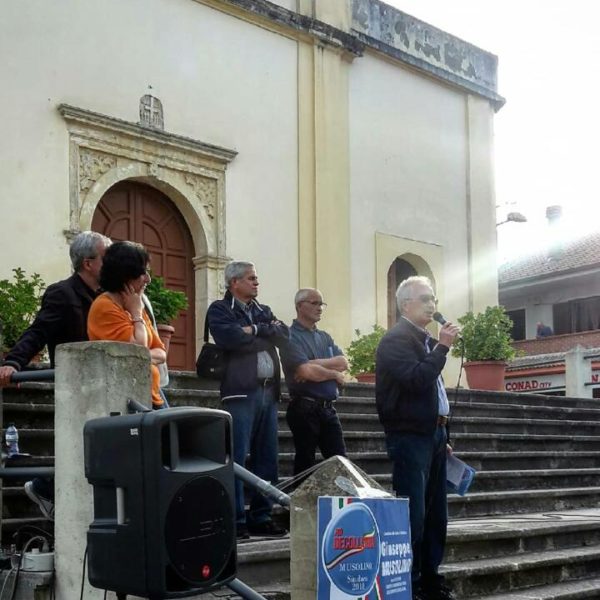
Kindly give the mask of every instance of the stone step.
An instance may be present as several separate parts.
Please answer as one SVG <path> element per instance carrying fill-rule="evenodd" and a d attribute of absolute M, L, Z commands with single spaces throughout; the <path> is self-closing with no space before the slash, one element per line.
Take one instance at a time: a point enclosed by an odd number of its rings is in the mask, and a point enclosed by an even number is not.
<path fill-rule="evenodd" d="M 554 420 L 587 421 L 600 421 L 600 407 L 597 401 L 590 399 L 566 399 L 558 397 L 500 394 L 481 392 L 467 394 L 462 392 L 458 395 L 458 401 L 452 403 L 454 417 L 486 417 L 536 419 L 554 416 Z M 189 374 L 187 385 L 178 387 L 176 379 L 167 390 L 167 396 L 174 405 L 203 405 L 215 408 L 221 407 L 217 385 L 210 389 L 198 389 L 199 379 Z M 16 409 L 16 404 L 53 404 L 53 383 L 24 383 L 17 387 L 10 387 L 3 390 L 4 401 L 10 410 Z M 337 401 L 338 412 L 376 415 L 374 397 L 362 396 L 343 396 Z M 523 399 L 532 399 L 532 403 L 524 404 Z M 540 400 L 551 402 L 549 406 Z M 282 411 L 285 411 L 285 401 L 282 405 Z M 491 403 L 490 398 L 497 401 Z"/>
<path fill-rule="evenodd" d="M 53 534 L 54 528 L 54 522 L 47 519 L 38 512 L 36 517 L 18 518 L 10 518 L 2 520 L 2 539 L 4 544 L 11 543 L 9 542 L 16 532 L 25 527 L 34 527 L 39 528 L 49 533 Z"/>
<path fill-rule="evenodd" d="M 477 472 L 468 493 L 481 492 L 488 492 L 510 490 L 527 490 L 550 489 L 584 487 L 600 487 L 600 468 L 590 468 L 586 469 L 558 469 L 536 470 L 486 471 Z M 392 474 L 389 472 L 380 474 L 370 474 L 374 479 L 387 489 L 391 490 L 392 480 Z"/>
<path fill-rule="evenodd" d="M 496 515 L 511 515 L 517 513 L 572 510 L 582 508 L 592 508 L 600 505 L 600 487 L 577 487 L 573 488 L 544 489 L 534 490 L 508 490 L 492 492 L 477 492 L 469 493 L 463 497 L 452 495 L 448 495 L 448 507 L 449 515 L 454 518 L 469 518 Z"/>
<path fill-rule="evenodd" d="M 455 416 L 451 422 L 452 435 L 459 433 L 501 433 L 543 435 L 573 434 L 590 436 L 598 431 L 598 426 L 595 422 L 561 419 L 534 419 L 487 417 L 465 417 Z M 54 423 L 54 408 L 51 403 L 25 402 L 4 402 L 4 418 L 6 422 L 14 421 L 20 429 L 51 429 Z M 339 413 L 345 432 L 356 431 L 371 431 L 382 432 L 378 417 L 373 414 L 351 413 Z M 193 405 L 205 405 L 210 403 L 214 409 L 218 407 L 218 397 L 195 397 Z M 280 431 L 289 431 L 284 412 L 278 414 Z M 179 403 L 180 398 L 174 398 L 173 406 L 191 403 L 189 397 L 187 402 Z M 194 390 L 177 390 L 188 396 Z"/>
<path fill-rule="evenodd" d="M 522 405 L 553 406 L 566 406 L 584 408 L 598 408 L 598 401 L 593 399 L 552 396 L 537 394 L 522 394 L 477 390 L 459 389 L 449 386 L 447 390 L 450 402 L 456 401 L 495 403 Z M 219 390 L 219 382 L 205 380 L 200 380 L 194 372 L 180 371 L 170 371 L 170 388 L 180 388 L 196 389 L 198 388 Z M 373 401 L 375 390 L 374 384 L 354 383 L 346 383 L 342 390 L 342 395 L 356 397 L 369 398 Z"/>
<path fill-rule="evenodd" d="M 33 402 L 37 404 L 54 404 L 54 384 L 49 382 L 26 382 L 15 386 L 6 387 L 2 389 L 2 399 L 4 404 L 9 403 L 20 403 L 18 404 Z"/>
<path fill-rule="evenodd" d="M 290 556 L 289 547 L 289 534 L 283 538 L 273 539 L 265 539 L 253 538 L 238 542 L 238 577 L 248 585 L 257 586 L 269 585 L 275 582 L 282 582 L 288 585 L 290 580 L 289 565 Z"/>
<path fill-rule="evenodd" d="M 451 405 L 453 418 L 460 416 L 483 417 L 495 415 L 501 418 L 556 419 L 564 419 L 590 421 L 600 421 L 600 406 L 596 408 L 580 408 L 568 406 L 544 406 L 475 402 L 460 401 Z"/>
<path fill-rule="evenodd" d="M 19 428 L 19 447 L 21 451 L 38 457 L 45 456 L 49 456 L 54 454 L 54 428 L 36 429 Z"/>
<path fill-rule="evenodd" d="M 458 562 L 446 564 L 442 569 L 449 584 L 454 590 L 457 598 L 482 598 L 537 586 L 563 583 L 597 576 L 600 571 L 600 546 L 592 546 L 520 554 L 517 561 L 514 556 Z"/>
<path fill-rule="evenodd" d="M 599 408 L 598 399 L 590 398 L 579 398 L 559 396 L 553 396 L 538 394 L 523 394 L 489 391 L 460 389 L 456 395 L 454 388 L 446 388 L 451 405 L 456 401 L 469 403 L 470 402 L 499 404 L 508 404 L 520 406 L 533 406 L 566 407 L 574 408 L 595 409 Z"/>
<path fill-rule="evenodd" d="M 23 429 L 50 429 L 54 427 L 54 404 L 46 403 L 39 403 L 30 401 L 26 402 L 5 402 L 3 404 L 3 417 L 5 425 L 10 422 L 14 422 L 20 432 Z"/>
<path fill-rule="evenodd" d="M 600 464 L 600 451 L 578 451 L 564 450 L 554 451 L 550 449 L 546 451 L 541 450 L 512 452 L 508 451 L 501 452 L 485 451 L 456 451 L 456 455 L 477 470 L 482 471 L 524 469 L 539 469 L 594 468 Z"/>
<path fill-rule="evenodd" d="M 26 495 L 22 485 L 16 486 L 12 485 L 9 487 L 3 485 L 2 492 L 2 520 L 11 519 L 36 519 L 41 516 L 40 511 L 36 504 L 29 499 Z"/>
<path fill-rule="evenodd" d="M 557 566 L 557 557 L 566 556 L 573 560 L 573 551 L 577 552 L 581 546 L 592 549 L 592 556 L 600 556 L 600 510 L 594 509 L 553 513 L 540 513 L 491 519 L 452 519 L 449 525 L 445 569 L 452 584 L 460 590 L 470 587 L 469 597 L 488 598 L 486 590 L 481 587 L 474 589 L 479 573 L 477 569 L 480 564 L 486 565 L 485 575 L 490 574 L 493 587 L 495 576 L 506 579 L 511 576 L 511 570 L 518 571 L 521 560 L 531 575 L 539 576 L 538 570 L 533 570 L 535 557 L 539 561 L 545 551 L 549 551 L 553 568 Z M 263 541 L 252 539 L 237 545 L 240 566 L 239 577 L 251 585 L 263 585 L 271 572 L 277 581 L 287 582 L 289 576 L 286 564 L 289 560 L 289 538 Z M 540 582 L 527 579 L 526 584 L 533 585 Z M 590 559 L 590 554 L 583 554 L 584 563 Z M 482 577 L 484 585 L 488 585 L 487 579 Z M 545 600 L 553 597 L 540 596 Z"/>
<path fill-rule="evenodd" d="M 570 435 L 533 435 L 511 434 L 469 433 L 451 433 L 455 450 L 459 453 L 465 451 L 495 451 L 499 452 L 514 451 L 596 451 L 600 450 L 600 436 Z"/>
<path fill-rule="evenodd" d="M 446 563 L 453 563 L 506 556 L 516 557 L 520 554 L 587 546 L 600 545 L 600 509 L 594 508 L 514 515 L 467 519 L 450 519 L 445 558 Z"/>
<path fill-rule="evenodd" d="M 486 596 L 486 600 L 567 600 L 598 599 L 600 596 L 600 578 L 594 577 L 562 583 L 531 587 L 521 590 L 488 596 Z"/>
<path fill-rule="evenodd" d="M 512 516 L 533 513 L 557 512 L 593 509 L 600 505 L 600 488 L 562 488 L 558 489 L 522 490 L 507 490 L 495 492 L 469 492 L 464 498 L 454 494 L 448 494 L 448 514 L 451 519 L 461 519 L 508 518 Z M 274 506 L 273 515 L 279 523 L 287 528 L 289 524 L 289 512 L 285 508 Z"/>
<path fill-rule="evenodd" d="M 571 434 L 591 436 L 599 432 L 600 424 L 589 420 L 515 418 L 507 418 L 492 416 L 455 416 L 451 419 L 450 427 L 452 437 L 458 433 L 503 433 L 533 435 L 560 435 Z M 351 413 L 345 413 L 337 411 L 344 431 L 383 431 L 378 416 L 373 414 Z M 278 417 L 279 431 L 289 431 L 284 412 L 279 412 Z"/>
<path fill-rule="evenodd" d="M 585 452 L 563 451 L 554 452 L 550 451 L 517 452 L 457 451 L 456 455 L 479 471 L 493 471 L 498 470 L 507 471 L 523 469 L 539 469 L 594 468 L 600 464 L 600 452 L 596 451 Z M 392 465 L 386 452 L 348 452 L 348 458 L 367 473 L 391 473 Z M 293 452 L 279 452 L 280 476 L 289 476 L 293 469 Z"/>
<path fill-rule="evenodd" d="M 540 451 L 545 450 L 600 451 L 600 436 L 570 435 L 540 435 L 476 433 L 452 433 L 453 446 L 457 452 L 470 451 L 495 451 L 499 452 L 508 451 Z M 384 435 L 382 431 L 345 431 L 344 438 L 348 452 L 385 452 L 385 447 Z M 279 447 L 281 452 L 292 452 L 294 448 L 292 437 L 290 431 L 279 431 Z"/>

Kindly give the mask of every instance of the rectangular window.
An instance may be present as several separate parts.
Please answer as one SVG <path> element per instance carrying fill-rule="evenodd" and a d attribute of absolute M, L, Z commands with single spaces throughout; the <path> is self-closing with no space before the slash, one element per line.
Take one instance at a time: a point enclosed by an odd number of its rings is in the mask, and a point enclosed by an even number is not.
<path fill-rule="evenodd" d="M 525 314 L 525 309 L 519 309 L 517 310 L 507 311 L 507 315 L 512 319 L 513 325 L 511 332 L 511 336 L 513 340 L 517 341 L 526 339 Z"/>
<path fill-rule="evenodd" d="M 566 302 L 553 305 L 553 321 L 555 334 L 567 334 L 600 329 L 600 296 L 594 296 L 592 297 L 573 300 Z"/>

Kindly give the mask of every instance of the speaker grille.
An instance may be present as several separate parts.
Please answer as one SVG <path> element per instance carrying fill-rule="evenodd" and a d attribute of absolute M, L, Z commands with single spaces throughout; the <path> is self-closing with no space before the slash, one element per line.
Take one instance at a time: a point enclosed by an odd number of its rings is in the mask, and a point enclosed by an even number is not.
<path fill-rule="evenodd" d="M 207 585 L 217 578 L 226 566 L 235 544 L 233 508 L 225 487 L 216 478 L 209 476 L 199 476 L 189 481 L 179 489 L 172 499 L 166 515 L 164 536 L 169 560 L 174 571 L 181 577 L 190 583 Z"/>

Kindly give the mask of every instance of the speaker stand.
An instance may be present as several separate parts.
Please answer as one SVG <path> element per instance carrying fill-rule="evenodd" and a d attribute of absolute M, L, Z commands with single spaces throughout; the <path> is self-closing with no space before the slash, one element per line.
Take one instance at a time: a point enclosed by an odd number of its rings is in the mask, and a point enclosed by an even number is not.
<path fill-rule="evenodd" d="M 246 600 L 266 600 L 266 598 L 251 588 L 239 579 L 237 577 L 227 584 L 227 587 L 238 594 Z"/>

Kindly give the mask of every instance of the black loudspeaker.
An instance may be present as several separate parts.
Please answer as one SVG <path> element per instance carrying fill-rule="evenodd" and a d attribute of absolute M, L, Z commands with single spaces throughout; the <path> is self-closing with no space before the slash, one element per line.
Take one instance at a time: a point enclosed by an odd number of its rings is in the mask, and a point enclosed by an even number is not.
<path fill-rule="evenodd" d="M 93 486 L 94 518 L 87 535 L 89 582 L 94 587 L 155 599 L 186 597 L 220 587 L 236 577 L 236 539 L 231 416 L 224 411 L 196 408 L 173 408 L 164 410 L 89 420 L 84 427 L 85 475 Z"/>

